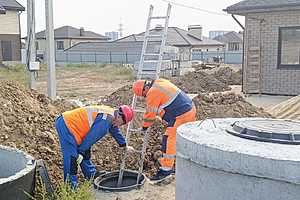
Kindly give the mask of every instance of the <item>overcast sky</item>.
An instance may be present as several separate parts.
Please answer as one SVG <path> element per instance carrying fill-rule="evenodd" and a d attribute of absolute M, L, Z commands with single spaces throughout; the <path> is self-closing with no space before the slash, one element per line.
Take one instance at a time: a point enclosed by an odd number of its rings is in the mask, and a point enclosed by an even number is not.
<path fill-rule="evenodd" d="M 154 4 L 154 14 L 159 15 L 165 15 L 167 6 L 167 3 L 162 0 L 53 0 L 54 4 L 54 24 L 55 28 L 66 25 L 73 26 L 77 28 L 82 27 L 86 30 L 90 30 L 102 34 L 109 31 L 117 31 L 117 30 L 121 21 L 124 27 L 124 35 L 142 32 L 144 32 L 150 4 Z M 210 11 L 220 13 L 220 15 L 207 13 L 194 9 L 173 5 L 171 13 L 170 26 L 175 26 L 186 30 L 188 25 L 194 25 L 198 24 L 203 26 L 204 35 L 208 35 L 209 30 L 231 30 L 240 31 L 241 29 L 230 15 L 224 15 L 223 9 L 231 5 L 240 1 L 241 0 L 169 0 L 177 3 Z M 36 0 L 36 31 L 42 31 L 45 27 L 44 0 Z M 26 35 L 26 12 L 22 12 L 21 18 L 22 36 Z M 27 4 L 27 0 L 18 0 L 25 8 Z M 244 23 L 244 19 L 239 17 L 240 21 Z"/>

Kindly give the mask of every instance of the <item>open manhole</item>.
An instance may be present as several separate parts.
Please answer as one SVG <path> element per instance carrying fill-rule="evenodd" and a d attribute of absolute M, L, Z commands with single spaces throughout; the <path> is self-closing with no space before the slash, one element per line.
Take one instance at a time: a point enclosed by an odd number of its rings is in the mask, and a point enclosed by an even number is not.
<path fill-rule="evenodd" d="M 33 194 L 35 182 L 35 170 L 36 164 L 33 158 L 27 154 L 17 149 L 12 148 L 3 146 L 0 145 L 0 199 L 10 200 L 14 200 L 19 199 L 26 200 L 33 199 L 28 196 Z"/>
<path fill-rule="evenodd" d="M 139 181 L 137 181 L 138 173 L 139 172 L 127 170 L 125 171 L 124 171 L 122 184 L 119 188 L 117 184 L 118 183 L 119 171 L 115 171 L 113 172 L 107 173 L 98 177 L 94 180 L 94 184 L 95 188 L 99 190 L 114 191 L 118 192 L 123 191 L 127 191 L 141 187 L 144 184 L 145 180 L 145 175 L 143 174 L 140 176 Z"/>
<path fill-rule="evenodd" d="M 250 119 L 245 121 L 238 121 L 234 123 L 231 127 L 227 129 L 227 132 L 233 135 L 244 138 L 259 141 L 277 143 L 299 145 L 300 143 L 300 121 L 287 120 L 271 119 L 254 119 L 252 120 Z"/>

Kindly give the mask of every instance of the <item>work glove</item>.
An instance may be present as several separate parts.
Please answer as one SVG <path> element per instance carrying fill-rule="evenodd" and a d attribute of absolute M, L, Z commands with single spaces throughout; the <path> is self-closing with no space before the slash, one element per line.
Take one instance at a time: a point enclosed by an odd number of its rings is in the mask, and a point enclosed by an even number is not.
<path fill-rule="evenodd" d="M 83 160 L 83 155 L 79 154 L 78 153 L 77 161 L 76 159 L 77 165 L 80 165 Z"/>
<path fill-rule="evenodd" d="M 134 153 L 135 151 L 135 149 L 131 146 L 126 146 L 126 151 L 127 149 L 128 153 Z"/>

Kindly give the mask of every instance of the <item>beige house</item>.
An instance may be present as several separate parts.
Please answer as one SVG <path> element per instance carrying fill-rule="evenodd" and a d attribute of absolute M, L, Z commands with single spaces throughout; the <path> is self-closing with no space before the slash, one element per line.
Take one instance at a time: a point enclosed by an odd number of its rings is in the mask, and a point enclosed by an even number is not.
<path fill-rule="evenodd" d="M 82 28 L 78 29 L 70 26 L 64 26 L 54 30 L 55 43 L 56 47 L 56 51 L 62 51 L 71 47 L 78 43 L 83 42 L 104 42 L 109 40 L 109 38 L 107 37 L 91 31 L 87 31 Z M 41 31 L 41 32 L 36 33 L 36 40 L 37 56 L 42 57 L 46 48 L 46 42 L 45 31 Z"/>
<path fill-rule="evenodd" d="M 0 0 L 0 62 L 3 61 L 19 61 L 21 57 L 21 53 L 20 24 L 20 16 L 21 12 L 25 10 L 25 8 L 15 0 Z"/>
<path fill-rule="evenodd" d="M 243 92 L 249 94 L 253 93 L 279 95 L 300 95 L 300 0 L 263 0 L 259 1 L 255 0 L 246 0 L 230 6 L 224 10 L 231 14 L 245 16 L 244 45 L 243 86 Z"/>

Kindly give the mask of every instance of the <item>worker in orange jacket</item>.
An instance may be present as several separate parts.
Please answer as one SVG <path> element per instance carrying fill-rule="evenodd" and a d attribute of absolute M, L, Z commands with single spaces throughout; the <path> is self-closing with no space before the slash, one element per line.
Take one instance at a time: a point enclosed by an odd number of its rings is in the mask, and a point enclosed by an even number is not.
<path fill-rule="evenodd" d="M 77 174 L 78 166 L 80 166 L 85 178 L 89 179 L 94 177 L 96 173 L 96 169 L 91 160 L 91 146 L 94 144 L 109 132 L 110 132 L 121 148 L 122 147 L 127 147 L 129 151 L 134 151 L 132 147 L 126 145 L 125 139 L 118 127 L 126 124 L 133 119 L 133 111 L 131 107 L 123 105 L 116 109 L 106 106 L 91 106 L 78 108 L 64 113 L 56 119 L 56 130 L 57 130 L 61 146 L 63 156 L 64 176 L 64 180 L 70 182 L 73 187 L 77 187 Z"/>
<path fill-rule="evenodd" d="M 134 83 L 133 87 L 133 91 L 137 96 L 141 96 L 146 98 L 146 111 L 144 115 L 143 125 L 142 130 L 145 131 L 153 124 L 158 114 L 167 125 L 166 133 L 163 135 L 162 146 L 162 156 L 160 159 L 160 163 L 161 167 L 155 176 L 154 176 L 149 180 L 157 181 L 165 178 L 170 175 L 174 172 L 174 167 L 176 152 L 176 131 L 179 126 L 185 123 L 195 121 L 196 119 L 196 109 L 191 99 L 182 91 L 176 86 L 169 81 L 164 79 L 159 79 L 150 81 L 146 80 L 138 80 Z"/>

